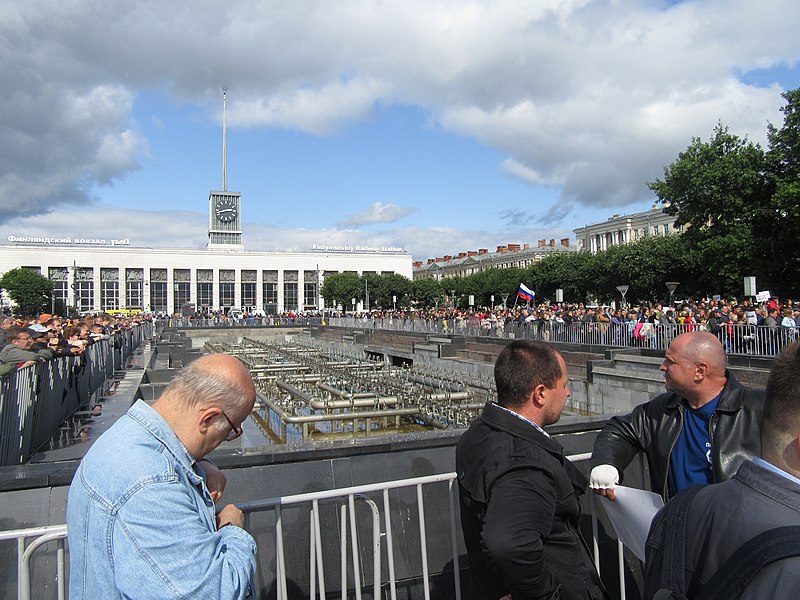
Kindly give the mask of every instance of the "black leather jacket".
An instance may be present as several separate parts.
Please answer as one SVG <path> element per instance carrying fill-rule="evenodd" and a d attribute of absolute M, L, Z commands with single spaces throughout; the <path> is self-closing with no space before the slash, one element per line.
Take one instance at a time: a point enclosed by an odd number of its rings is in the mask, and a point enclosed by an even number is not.
<path fill-rule="evenodd" d="M 483 413 L 462 436 L 456 451 L 456 465 L 459 484 L 462 528 L 470 566 L 470 599 L 475 600 L 495 600 L 511 593 L 515 600 L 538 600 L 542 599 L 583 600 L 607 598 L 579 528 L 581 510 L 579 499 L 586 486 L 586 479 L 564 456 L 559 443 L 536 430 L 534 426 L 494 404 L 488 402 Z"/>
<path fill-rule="evenodd" d="M 613 417 L 605 426 L 596 439 L 592 459 L 592 467 L 604 464 L 614 465 L 619 470 L 621 483 L 624 470 L 639 451 L 645 453 L 649 469 L 651 489 L 667 499 L 675 494 L 674 490 L 667 490 L 670 454 L 682 429 L 686 401 L 673 392 L 666 392 L 645 403 L 638 406 L 628 415 Z M 712 465 L 715 482 L 725 481 L 732 477 L 746 459 L 760 454 L 761 447 L 760 430 L 763 411 L 763 390 L 744 388 L 730 372 L 726 372 L 727 380 L 717 408 L 711 418 L 709 426 L 712 449 Z"/>

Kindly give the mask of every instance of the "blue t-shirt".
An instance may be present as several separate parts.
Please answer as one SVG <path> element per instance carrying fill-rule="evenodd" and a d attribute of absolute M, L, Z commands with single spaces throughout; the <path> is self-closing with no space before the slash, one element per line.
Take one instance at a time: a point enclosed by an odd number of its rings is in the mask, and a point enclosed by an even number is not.
<path fill-rule="evenodd" d="M 696 410 L 688 406 L 684 412 L 684 421 L 683 428 L 673 448 L 670 459 L 669 482 L 670 497 L 682 490 L 693 485 L 713 482 L 713 471 L 711 447 L 711 441 L 709 437 L 709 424 L 711 417 L 718 405 L 720 399 L 720 395 Z"/>

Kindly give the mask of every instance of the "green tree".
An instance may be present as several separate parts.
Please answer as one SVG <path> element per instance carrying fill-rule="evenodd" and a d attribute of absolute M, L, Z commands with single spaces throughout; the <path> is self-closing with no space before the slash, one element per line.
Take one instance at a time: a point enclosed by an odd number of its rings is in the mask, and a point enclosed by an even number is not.
<path fill-rule="evenodd" d="M 385 310 L 391 309 L 395 306 L 400 307 L 410 305 L 410 296 L 412 288 L 411 280 L 401 275 L 392 273 L 378 276 L 370 276 L 369 290 L 370 294 L 370 302 L 373 306 L 377 306 Z M 395 304 L 394 300 L 395 296 L 397 300 Z"/>
<path fill-rule="evenodd" d="M 354 297 L 357 303 L 364 299 L 364 286 L 361 278 L 356 272 L 346 271 L 346 272 L 334 274 L 326 276 L 321 289 L 321 294 L 325 301 L 327 306 L 334 306 L 334 302 L 341 305 L 346 310 L 352 309 L 352 300 Z"/>
<path fill-rule="evenodd" d="M 686 239 L 678 234 L 667 236 L 649 236 L 628 244 L 613 246 L 597 255 L 596 296 L 604 302 L 621 299 L 617 286 L 623 284 L 630 285 L 625 300 L 630 303 L 638 301 L 669 300 L 669 295 L 666 286 L 666 281 L 674 281 L 680 284 L 677 294 L 685 296 L 697 294 L 704 291 L 697 287 L 696 275 L 696 255 Z"/>
<path fill-rule="evenodd" d="M 741 292 L 743 275 L 753 275 L 759 262 L 756 258 L 759 242 L 754 233 L 754 224 L 762 215 L 763 207 L 770 203 L 774 186 L 773 180 L 769 173 L 765 154 L 761 147 L 731 133 L 719 123 L 707 143 L 695 137 L 687 149 L 679 154 L 677 160 L 665 168 L 664 177 L 648 184 L 664 206 L 665 213 L 676 216 L 676 226 L 688 226 L 683 234 L 694 249 L 703 268 L 695 273 L 700 288 L 709 292 L 736 294 Z"/>
<path fill-rule="evenodd" d="M 441 304 L 444 294 L 442 285 L 438 280 L 430 278 L 413 280 L 411 287 L 411 294 L 417 304 L 418 308 L 433 308 Z"/>
<path fill-rule="evenodd" d="M 532 284 L 527 271 L 521 268 L 512 267 L 510 268 L 492 268 L 476 273 L 465 278 L 464 294 L 468 297 L 473 294 L 476 306 L 491 306 L 493 295 L 495 305 L 501 305 L 504 297 L 512 299 L 518 288 L 520 282 L 524 282 L 528 285 Z"/>
<path fill-rule="evenodd" d="M 23 268 L 16 268 L 5 273 L 0 280 L 0 287 L 4 289 L 6 294 L 17 304 L 17 312 L 22 315 L 29 316 L 34 316 L 50 307 L 52 301 L 53 283 L 35 271 Z"/>
<path fill-rule="evenodd" d="M 800 260 L 800 246 L 797 241 L 800 237 L 800 89 L 782 94 L 787 104 L 781 109 L 784 115 L 784 122 L 780 129 L 768 124 L 768 144 L 767 161 L 776 187 L 770 203 L 762 207 L 761 216 L 753 222 L 753 229 L 759 244 L 759 251 L 757 255 L 760 259 L 764 279 L 762 288 L 775 290 L 794 296 L 800 294 L 800 279 L 796 275 Z"/>
<path fill-rule="evenodd" d="M 563 289 L 565 302 L 584 302 L 594 295 L 596 288 L 598 259 L 596 255 L 586 252 L 559 252 L 548 255 L 534 265 L 532 272 L 538 302 L 548 299 L 555 300 L 555 289 Z"/>

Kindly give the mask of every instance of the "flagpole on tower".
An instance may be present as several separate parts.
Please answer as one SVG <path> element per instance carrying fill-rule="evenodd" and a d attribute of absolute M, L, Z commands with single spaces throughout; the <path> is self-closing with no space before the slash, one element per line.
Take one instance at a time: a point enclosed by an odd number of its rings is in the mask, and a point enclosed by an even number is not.
<path fill-rule="evenodd" d="M 227 105 L 226 101 L 227 91 L 227 87 L 222 87 L 223 97 L 223 146 L 222 150 L 223 152 L 222 163 L 223 161 L 222 170 L 222 191 L 227 191 L 227 124 Z"/>

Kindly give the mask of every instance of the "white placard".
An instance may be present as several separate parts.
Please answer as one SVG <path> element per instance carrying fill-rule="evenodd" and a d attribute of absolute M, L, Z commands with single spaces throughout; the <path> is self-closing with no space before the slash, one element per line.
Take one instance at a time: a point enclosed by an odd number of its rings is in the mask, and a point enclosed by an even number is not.
<path fill-rule="evenodd" d="M 646 491 L 617 485 L 615 489 L 616 500 L 612 501 L 603 497 L 602 504 L 614 528 L 619 540 L 628 548 L 643 562 L 645 561 L 645 546 L 651 523 L 657 512 L 665 506 L 661 495 Z"/>

